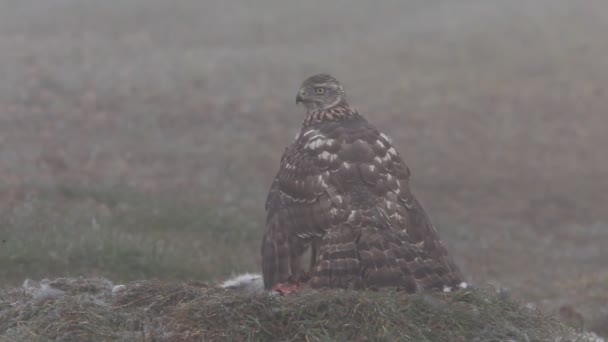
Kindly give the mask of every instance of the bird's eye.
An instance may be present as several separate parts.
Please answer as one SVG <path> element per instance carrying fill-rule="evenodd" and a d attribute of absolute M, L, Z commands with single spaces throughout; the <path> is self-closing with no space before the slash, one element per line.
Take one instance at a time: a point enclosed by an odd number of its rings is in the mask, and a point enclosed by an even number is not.
<path fill-rule="evenodd" d="M 321 95 L 325 93 L 325 88 L 320 87 L 315 89 L 316 94 Z"/>

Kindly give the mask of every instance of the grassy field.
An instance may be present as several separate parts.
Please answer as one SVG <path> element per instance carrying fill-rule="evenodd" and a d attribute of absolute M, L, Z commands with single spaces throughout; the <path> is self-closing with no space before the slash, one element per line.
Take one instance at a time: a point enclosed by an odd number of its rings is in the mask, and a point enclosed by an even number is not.
<path fill-rule="evenodd" d="M 82 0 L 0 0 L 0 283 L 0 287 L 18 287 L 25 278 L 103 276 L 117 283 L 145 279 L 214 281 L 240 271 L 259 271 L 259 246 L 264 227 L 264 200 L 282 152 L 298 130 L 303 112 L 293 102 L 299 83 L 312 73 L 330 72 L 343 82 L 353 104 L 372 122 L 391 136 L 413 173 L 412 187 L 471 283 L 508 288 L 515 298 L 533 303 L 550 313 L 569 306 L 584 316 L 585 326 L 607 335 L 608 317 L 608 210 L 608 160 L 604 157 L 608 139 L 608 61 L 607 56 L 608 7 L 603 1 L 527 0 L 497 1 L 478 0 L 386 1 L 380 5 L 363 1 L 315 0 L 290 4 L 277 0 L 248 1 L 142 0 L 108 1 Z"/>
<path fill-rule="evenodd" d="M 55 274 L 74 275 L 102 275 L 123 281 L 147 278 L 192 279 L 218 279 L 234 272 L 258 269 L 257 260 L 250 256 L 258 254 L 259 226 L 239 216 L 221 216 L 216 212 L 196 206 L 179 198 L 179 193 L 168 198 L 156 197 L 150 198 L 140 193 L 125 192 L 119 189 L 66 188 L 60 190 L 40 191 L 35 199 L 29 199 L 25 205 L 15 207 L 3 216 L 9 220 L 3 224 L 9 228 L 9 235 L 0 251 L 0 277 L 7 280 L 14 279 L 21 281 L 28 277 L 38 279 Z"/>

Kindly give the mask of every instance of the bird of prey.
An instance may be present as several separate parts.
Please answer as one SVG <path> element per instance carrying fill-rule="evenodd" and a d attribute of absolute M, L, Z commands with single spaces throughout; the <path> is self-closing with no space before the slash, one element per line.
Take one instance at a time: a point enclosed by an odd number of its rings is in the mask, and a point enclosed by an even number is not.
<path fill-rule="evenodd" d="M 298 92 L 296 102 L 304 105 L 306 112 L 300 132 L 282 156 L 278 173 L 272 184 L 266 201 L 267 229 L 262 242 L 262 264 L 264 285 L 267 289 L 299 279 L 307 279 L 310 287 L 349 288 L 357 289 L 387 287 L 395 287 L 411 292 L 434 289 L 448 291 L 464 285 L 461 273 L 448 254 L 437 233 L 420 204 L 410 191 L 410 172 L 387 136 L 381 132 L 348 104 L 343 86 L 333 77 L 327 74 L 317 74 L 305 80 Z M 310 253 L 310 264 L 305 266 L 305 256 Z"/>

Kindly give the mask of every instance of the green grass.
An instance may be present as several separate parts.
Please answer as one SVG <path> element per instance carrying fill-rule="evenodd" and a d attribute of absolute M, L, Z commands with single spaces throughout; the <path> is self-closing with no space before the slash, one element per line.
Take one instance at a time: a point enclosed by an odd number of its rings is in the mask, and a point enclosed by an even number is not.
<path fill-rule="evenodd" d="M 315 291 L 307 289 L 285 297 L 272 296 L 264 293 L 252 295 L 233 290 L 215 288 L 202 283 L 143 281 L 127 284 L 125 289 L 114 294 L 110 292 L 112 285 L 96 279 L 57 279 L 48 284 L 63 291 L 63 295 L 50 298 L 41 298 L 19 289 L 0 292 L 0 339 L 9 341 L 20 340 L 137 341 L 161 340 L 176 341 L 469 341 L 555 341 L 559 336 L 565 341 L 585 340 L 554 318 L 534 309 L 527 308 L 490 290 L 470 290 L 453 293 L 420 294 L 412 295 L 391 291 Z"/>
<path fill-rule="evenodd" d="M 25 278 L 35 278 L 66 276 L 104 276 L 116 281 L 124 281 L 147 278 L 184 279 L 206 279 L 225 276 L 233 272 L 257 269 L 258 242 L 262 227 L 238 216 L 226 217 L 206 208 L 192 199 L 177 200 L 178 196 L 137 193 L 111 189 L 71 188 L 40 190 L 36 196 L 3 213 L 0 231 L 0 237 L 4 240 L 0 249 L 0 278 L 5 285 L 21 283 Z"/>

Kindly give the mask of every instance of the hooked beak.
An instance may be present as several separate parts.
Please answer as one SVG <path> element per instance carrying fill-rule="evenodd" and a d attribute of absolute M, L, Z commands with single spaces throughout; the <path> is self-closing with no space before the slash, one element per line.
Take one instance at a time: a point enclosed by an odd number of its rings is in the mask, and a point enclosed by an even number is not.
<path fill-rule="evenodd" d="M 298 94 L 296 97 L 296 104 L 298 104 L 304 102 L 304 96 L 306 92 L 305 88 L 303 87 L 299 89 Z"/>

